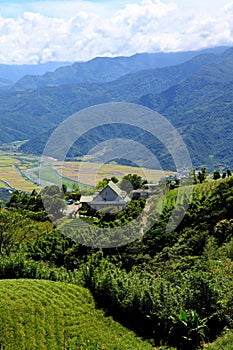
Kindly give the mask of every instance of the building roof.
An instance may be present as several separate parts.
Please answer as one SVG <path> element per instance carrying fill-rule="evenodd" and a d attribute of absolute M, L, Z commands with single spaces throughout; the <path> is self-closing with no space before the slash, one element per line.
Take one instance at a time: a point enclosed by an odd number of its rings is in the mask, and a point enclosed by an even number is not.
<path fill-rule="evenodd" d="M 110 187 L 117 195 L 123 199 L 127 197 L 127 192 L 126 192 L 122 190 L 112 181 L 110 181 L 105 188 L 102 189 L 99 194 L 101 194 L 101 193 L 106 187 Z"/>
<path fill-rule="evenodd" d="M 80 201 L 80 203 L 88 203 L 92 202 L 93 198 L 93 196 L 81 196 Z"/>
<path fill-rule="evenodd" d="M 107 185 L 96 194 L 93 196 L 81 196 L 80 201 L 82 203 L 90 203 L 94 201 L 97 196 L 101 195 L 102 192 L 105 188 L 110 187 L 117 195 L 123 202 L 128 202 L 131 200 L 125 191 L 121 190 L 113 181 L 110 181 Z M 115 202 L 116 204 L 120 202 Z M 97 204 L 99 201 L 95 203 Z M 111 202 L 112 204 L 114 203 L 112 202 Z"/>

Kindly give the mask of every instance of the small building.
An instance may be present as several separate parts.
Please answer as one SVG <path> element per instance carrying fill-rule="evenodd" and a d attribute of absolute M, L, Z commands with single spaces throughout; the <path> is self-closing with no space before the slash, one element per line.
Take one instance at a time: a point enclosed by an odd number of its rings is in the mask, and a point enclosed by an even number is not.
<path fill-rule="evenodd" d="M 92 196 L 81 196 L 80 201 L 80 203 L 85 203 L 89 205 L 93 210 L 102 210 L 106 212 L 111 212 L 115 210 L 120 210 L 124 209 L 124 208 L 130 200 L 129 195 L 128 197 L 127 192 L 121 190 L 114 182 L 110 181 L 107 185 L 107 186 Z"/>
<path fill-rule="evenodd" d="M 148 187 L 144 189 L 140 189 L 132 190 L 131 193 L 131 198 L 134 199 L 145 199 L 149 198 L 154 195 L 158 193 L 159 191 L 159 183 L 154 183 L 156 184 L 146 184 L 146 187 Z"/>

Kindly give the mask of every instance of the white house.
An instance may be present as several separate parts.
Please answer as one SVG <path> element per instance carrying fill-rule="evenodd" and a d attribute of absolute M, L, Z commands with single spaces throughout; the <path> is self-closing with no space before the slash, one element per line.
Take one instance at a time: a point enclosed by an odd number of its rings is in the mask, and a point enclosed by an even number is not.
<path fill-rule="evenodd" d="M 92 209 L 96 210 L 113 211 L 114 209 L 118 210 L 122 210 L 127 204 L 127 203 L 131 201 L 126 192 L 121 190 L 114 182 L 110 181 L 107 186 L 94 195 L 92 196 L 81 196 L 80 201 L 80 203 L 87 203 Z"/>

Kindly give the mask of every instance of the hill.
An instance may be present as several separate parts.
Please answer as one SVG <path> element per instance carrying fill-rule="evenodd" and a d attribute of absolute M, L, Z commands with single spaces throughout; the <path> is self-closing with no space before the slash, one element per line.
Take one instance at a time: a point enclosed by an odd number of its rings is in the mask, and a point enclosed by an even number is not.
<path fill-rule="evenodd" d="M 213 48 L 196 51 L 179 52 L 175 53 L 170 52 L 166 53 L 144 53 L 138 54 L 128 57 L 98 57 L 86 62 L 76 62 L 69 66 L 59 68 L 54 72 L 48 72 L 41 76 L 36 76 L 28 75 L 19 80 L 14 86 L 14 89 L 33 89 L 45 86 L 55 86 L 65 84 L 90 83 L 109 82 L 117 79 L 125 74 L 132 73 L 142 70 L 168 66 L 181 64 L 200 54 L 217 54 L 222 52 L 227 48 L 221 47 Z"/>
<path fill-rule="evenodd" d="M 231 166 L 232 160 L 232 152 L 229 146 L 233 131 L 232 116 L 233 77 L 232 73 L 233 69 L 233 49 L 229 49 L 223 54 L 219 63 L 215 63 L 201 67 L 199 70 L 186 79 L 173 86 L 160 94 L 150 94 L 142 97 L 138 102 L 157 111 L 167 117 L 179 131 L 188 147 L 194 164 L 199 165 L 206 164 L 210 167 L 215 167 L 219 164 L 225 164 L 226 167 Z"/>
<path fill-rule="evenodd" d="M 102 84 L 94 95 L 89 94 L 89 103 L 91 103 L 91 95 L 96 97 L 95 103 L 107 102 L 110 97 L 119 101 L 124 100 L 138 103 L 155 110 L 167 117 L 181 134 L 189 150 L 194 166 L 207 165 L 211 171 L 220 164 L 231 168 L 233 153 L 230 147 L 232 135 L 232 90 L 233 50 L 230 49 L 220 56 L 210 55 L 200 55 L 181 65 L 153 70 L 148 70 L 125 76 L 112 83 Z M 140 134 L 137 130 L 137 140 L 150 148 L 150 150 L 155 151 L 157 156 L 165 161 L 165 168 L 173 169 L 166 154 L 159 144 L 151 139 L 150 135 Z M 109 136 L 133 138 L 136 132 L 119 128 L 113 131 L 109 129 L 95 134 L 95 139 L 104 140 L 104 134 Z M 42 152 L 45 144 L 40 141 L 47 140 L 49 134 L 39 137 L 22 146 L 22 150 L 26 152 Z M 69 156 L 82 153 L 82 145 L 70 152 Z M 147 89 L 153 92 L 136 99 L 138 95 Z M 84 96 L 83 102 L 76 100 L 77 108 L 86 101 Z M 101 98 L 101 90 L 106 92 Z M 171 86 L 166 90 L 166 84 Z"/>
<path fill-rule="evenodd" d="M 2 130 L 0 139 L 1 143 L 17 140 L 32 139 L 20 149 L 25 152 L 32 152 L 37 154 L 42 152 L 48 136 L 56 126 L 68 116 L 84 108 L 98 104 L 115 101 L 135 102 L 146 106 L 164 114 L 181 133 L 189 149 L 194 166 L 208 165 L 210 167 L 215 167 L 224 160 L 228 168 L 233 161 L 233 155 L 230 147 L 232 128 L 231 116 L 232 112 L 232 89 L 233 49 L 228 49 L 222 54 L 206 54 L 197 56 L 182 64 L 168 67 L 145 70 L 139 72 L 128 74 L 114 81 L 106 83 L 80 84 L 63 85 L 52 87 L 41 87 L 36 89 L 21 91 L 5 91 L 0 93 L 0 126 Z M 119 136 L 131 138 L 135 134 L 135 130 L 126 130 L 116 126 L 114 130 L 100 128 L 94 135 L 96 140 L 103 141 L 108 137 Z M 165 168 L 171 168 L 171 162 L 167 161 L 168 156 L 157 142 L 152 141 L 147 134 L 143 133 L 136 139 L 147 146 L 161 158 L 165 159 Z M 69 156 L 81 155 L 84 150 L 82 145 L 78 148 L 74 147 Z M 86 144 L 90 141 L 90 136 Z"/>
<path fill-rule="evenodd" d="M 43 74 L 49 71 L 53 71 L 59 67 L 63 66 L 68 65 L 68 62 L 49 62 L 45 63 L 42 63 L 29 65 L 27 64 L 20 65 L 0 64 L 0 79 L 4 79 L 12 83 L 12 84 L 23 77 L 24 76 L 29 74 L 32 75 L 38 75 Z"/>
<path fill-rule="evenodd" d="M 130 243 L 115 248 L 100 250 L 91 248 L 97 243 L 103 238 L 118 240 L 122 237 L 123 229 L 143 208 L 143 202 L 136 201 L 118 215 L 97 212 L 95 217 L 84 218 L 85 222 L 93 223 L 96 228 L 111 228 L 107 233 L 80 225 L 74 217 L 73 224 L 70 217 L 68 237 L 52 227 L 45 229 L 47 223 L 43 221 L 43 231 L 39 234 L 39 227 L 31 233 L 28 217 L 36 214 L 41 200 L 40 196 L 15 193 L 6 209 L 1 210 L 3 233 L 2 256 L 0 262 L 1 278 L 34 278 L 64 281 L 85 285 L 92 293 L 98 306 L 103 308 L 106 313 L 147 339 L 153 339 L 153 345 L 160 349 L 195 350 L 200 349 L 216 341 L 210 348 L 217 349 L 222 347 L 231 350 L 232 334 L 233 320 L 233 302 L 232 298 L 233 274 L 233 239 L 232 198 L 233 176 L 224 179 L 203 182 L 190 187 L 185 180 L 183 188 L 167 190 L 163 200 L 159 203 L 151 197 L 148 203 L 147 215 L 149 220 L 143 222 L 146 227 L 144 235 Z M 22 341 L 30 338 L 33 345 L 35 340 L 47 338 L 40 348 L 56 348 L 55 338 L 61 344 L 67 343 L 67 350 L 81 348 L 93 350 L 111 349 L 113 343 L 116 349 L 141 349 L 140 345 L 128 342 L 120 343 L 125 333 L 115 333 L 108 318 L 108 325 L 111 337 L 104 327 L 105 321 L 100 324 L 103 314 L 100 310 L 97 316 L 92 299 L 87 291 L 72 284 L 40 281 L 7 281 L 1 280 L 0 284 L 2 331 L 4 340 L 17 339 L 18 350 Z M 91 238 L 91 247 L 80 244 L 70 239 L 78 236 Z M 17 222 L 22 222 L 20 236 L 16 229 L 14 217 L 17 212 Z M 132 222 L 131 231 L 136 236 L 139 226 Z M 115 335 L 120 339 L 115 345 Z M 73 345 L 69 348 L 68 341 Z"/>
<path fill-rule="evenodd" d="M 4 91 L 0 93 L 0 126 L 3 131 L 0 137 L 0 143 L 4 143 L 16 140 L 25 140 L 38 136 L 38 129 L 40 134 L 56 126 L 70 115 L 82 109 L 92 105 L 108 102 L 117 101 L 122 101 L 133 102 L 137 100 L 142 96 L 152 91 L 158 93 L 170 87 L 179 81 L 183 80 L 196 71 L 202 66 L 219 60 L 219 56 L 211 54 L 196 57 L 189 61 L 177 66 L 168 67 L 142 71 L 137 73 L 129 74 L 113 82 L 102 84 L 81 84 L 63 85 L 56 87 L 49 87 L 39 88 L 35 90 L 17 91 L 12 92 L 8 91 Z"/>
<path fill-rule="evenodd" d="M 97 350 L 106 349 L 110 350 L 135 349 L 141 350 L 152 349 L 150 345 L 136 337 L 134 333 L 128 330 L 110 318 L 105 316 L 104 312 L 96 309 L 93 298 L 88 290 L 71 284 L 57 282 L 32 280 L 0 280 L 1 336 L 1 347 L 6 350 L 37 349 L 51 349 L 55 350 L 70 349 L 93 349 Z"/>
<path fill-rule="evenodd" d="M 12 84 L 12 81 L 8 80 L 9 79 L 0 78 L 0 88 L 8 87 L 8 86 Z"/>

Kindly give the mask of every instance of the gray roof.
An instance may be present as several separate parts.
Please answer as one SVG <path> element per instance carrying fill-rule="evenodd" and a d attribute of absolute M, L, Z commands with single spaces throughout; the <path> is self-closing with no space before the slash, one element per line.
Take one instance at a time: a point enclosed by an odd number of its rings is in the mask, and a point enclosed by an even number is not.
<path fill-rule="evenodd" d="M 106 187 L 104 188 L 109 187 L 120 197 L 126 201 L 130 201 L 130 199 L 127 194 L 127 192 L 122 190 L 112 181 L 110 181 Z"/>
<path fill-rule="evenodd" d="M 106 187 L 110 187 L 118 196 L 121 200 L 125 202 L 129 202 L 131 200 L 125 191 L 121 190 L 113 181 L 110 181 L 107 186 L 99 192 L 93 196 L 81 196 L 80 201 L 82 203 L 87 202 L 85 203 L 89 203 L 95 200 L 95 199 Z M 116 203 L 118 203 L 117 201 Z"/>

